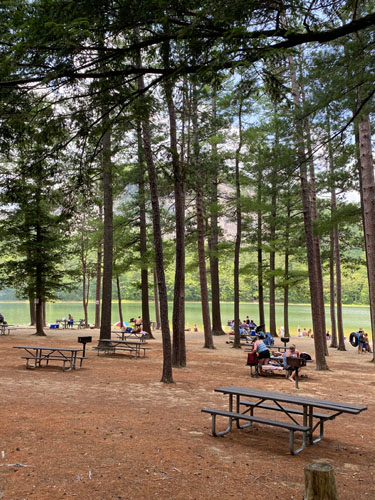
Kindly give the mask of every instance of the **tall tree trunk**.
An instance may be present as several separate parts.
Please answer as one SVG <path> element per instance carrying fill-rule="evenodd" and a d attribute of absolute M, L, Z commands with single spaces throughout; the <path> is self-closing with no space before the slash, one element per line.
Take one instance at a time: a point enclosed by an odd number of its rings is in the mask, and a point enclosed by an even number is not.
<path fill-rule="evenodd" d="M 141 270 L 141 284 L 142 306 L 142 313 L 143 329 L 147 334 L 147 338 L 154 338 L 151 331 L 149 305 L 149 296 L 148 269 L 147 246 L 146 214 L 145 180 L 144 177 L 145 174 L 144 159 L 142 144 L 142 136 L 141 125 L 137 126 L 138 148 L 139 178 L 139 200 L 140 222 L 140 248 Z"/>
<path fill-rule="evenodd" d="M 300 166 L 301 193 L 304 219 L 304 223 L 310 290 L 311 304 L 314 334 L 314 340 L 316 364 L 317 370 L 324 370 L 328 369 L 325 353 L 326 351 L 326 332 L 322 329 L 321 312 L 321 289 L 319 283 L 318 272 L 315 255 L 316 251 L 314 243 L 313 227 L 311 211 L 310 196 L 309 186 L 307 176 L 306 159 L 303 140 L 303 127 L 301 121 L 298 115 L 300 108 L 300 101 L 295 68 L 292 56 L 289 56 L 289 65 L 291 74 L 292 90 L 296 116 L 297 153 Z"/>
<path fill-rule="evenodd" d="M 81 262 L 82 284 L 82 303 L 84 311 L 85 326 L 87 327 L 88 323 L 88 311 L 87 304 L 88 298 L 86 294 L 86 288 L 87 266 L 87 261 L 84 249 L 84 245 L 83 228 L 82 226 L 81 243 Z"/>
<path fill-rule="evenodd" d="M 122 301 L 121 292 L 119 275 L 116 275 L 116 285 L 117 289 L 118 305 L 119 315 L 120 327 L 122 327 L 124 323 L 122 309 Z"/>
<path fill-rule="evenodd" d="M 331 304 L 331 324 L 334 317 L 334 311 L 332 314 L 332 307 L 335 308 L 335 289 L 334 284 L 336 276 L 336 291 L 337 313 L 338 339 L 338 346 L 337 342 L 336 327 L 334 331 L 332 325 L 332 338 L 330 347 L 337 347 L 341 351 L 346 351 L 343 326 L 342 311 L 341 268 L 339 237 L 339 234 L 337 224 L 331 231 L 331 252 L 330 259 L 332 263 L 330 266 L 330 282 Z M 333 152 L 331 140 L 328 145 L 329 161 L 331 180 L 331 217 L 333 218 L 337 210 L 336 191 L 335 174 Z M 330 117 L 329 109 L 327 109 L 327 133 L 329 138 L 331 134 Z M 335 278 L 333 274 L 336 269 Z"/>
<path fill-rule="evenodd" d="M 207 279 L 205 255 L 204 240 L 204 228 L 203 199 L 202 174 L 200 162 L 200 151 L 198 125 L 198 102 L 197 89 L 194 87 L 193 96 L 193 113 L 192 120 L 193 124 L 194 164 L 197 182 L 196 187 L 196 204 L 197 226 L 198 268 L 199 266 L 202 313 L 205 339 L 204 348 L 208 348 L 213 349 L 214 347 L 212 335 L 208 295 Z"/>
<path fill-rule="evenodd" d="M 155 262 L 158 284 L 159 297 L 163 348 L 163 365 L 161 381 L 165 383 L 173 383 L 172 364 L 172 356 L 171 341 L 168 314 L 168 307 L 167 290 L 165 278 L 162 236 L 156 170 L 153 159 L 151 144 L 151 132 L 148 113 L 142 120 L 143 144 L 148 173 L 152 210 L 153 230 L 155 253 Z M 138 89 L 141 91 L 140 100 L 145 102 L 144 89 L 144 80 L 142 75 L 138 79 Z"/>
<path fill-rule="evenodd" d="M 112 280 L 113 258 L 113 190 L 111 150 L 111 139 L 110 118 L 108 113 L 104 113 L 102 120 L 103 130 L 102 143 L 102 164 L 104 207 L 104 243 L 102 297 L 101 324 L 100 329 L 100 339 L 111 339 L 111 318 L 112 296 Z"/>
<path fill-rule="evenodd" d="M 235 336 L 233 346 L 235 348 L 241 348 L 239 327 L 240 317 L 239 309 L 240 301 L 239 276 L 240 256 L 240 252 L 242 232 L 242 218 L 241 195 L 240 172 L 240 157 L 242 146 L 242 111 L 243 101 L 240 99 L 238 114 L 239 140 L 235 155 L 235 177 L 236 223 L 236 232 L 234 258 L 234 319 L 235 327 L 234 325 Z"/>
<path fill-rule="evenodd" d="M 210 227 L 209 244 L 210 273 L 211 279 L 212 314 L 212 335 L 226 335 L 222 327 L 220 300 L 219 264 L 218 251 L 219 223 L 218 225 L 218 167 L 217 162 L 218 158 L 217 147 L 215 141 L 213 141 L 212 148 L 212 153 L 214 165 L 213 170 L 210 193 L 211 193 L 211 211 L 210 215 L 211 223 Z M 215 124 L 217 118 L 216 113 L 216 92 L 212 99 L 212 105 L 213 119 Z"/>
<path fill-rule="evenodd" d="M 289 324 L 289 264 L 290 226 L 291 209 L 290 202 L 290 194 L 288 188 L 287 199 L 287 220 L 285 230 L 285 245 L 284 268 L 284 330 L 284 337 L 290 337 Z"/>
<path fill-rule="evenodd" d="M 364 230 L 368 276 L 372 337 L 373 347 L 375 344 L 375 189 L 371 137 L 371 130 L 369 116 L 367 113 L 362 113 L 358 125 L 359 148 L 360 158 L 360 181 L 361 197 L 363 205 L 364 224 Z"/>
<path fill-rule="evenodd" d="M 97 255 L 96 274 L 96 293 L 95 316 L 95 328 L 100 328 L 100 307 L 101 291 L 102 257 L 102 243 L 100 240 L 98 243 Z M 99 205 L 99 221 L 102 222 L 102 207 L 103 206 Z"/>
<path fill-rule="evenodd" d="M 155 315 L 156 329 L 160 329 L 161 327 L 160 316 L 159 301 L 158 296 L 157 281 L 157 277 L 156 270 L 155 268 L 153 273 L 154 287 L 154 299 Z"/>
<path fill-rule="evenodd" d="M 326 356 L 328 355 L 328 351 L 326 339 L 325 307 L 324 300 L 324 293 L 323 278 L 319 236 L 313 232 L 314 254 L 314 261 L 315 261 L 319 303 L 320 312 L 319 319 L 321 323 L 321 329 L 324 333 L 324 347 Z M 313 229 L 314 227 L 314 222 L 316 224 L 318 220 L 318 215 L 316 194 L 315 170 L 311 142 L 311 132 L 308 118 L 305 118 L 304 123 L 308 159 L 310 179 L 310 191 L 311 215 L 313 222 Z M 302 102 L 306 101 L 305 100 L 304 88 L 301 84 L 301 90 Z"/>
<path fill-rule="evenodd" d="M 275 295 L 275 249 L 274 251 L 276 232 L 276 193 L 274 184 L 272 181 L 271 208 L 270 236 L 270 245 L 271 249 L 270 254 L 270 267 L 269 290 L 269 308 L 270 328 L 270 332 L 273 337 L 277 337 L 276 326 L 276 318 Z"/>
<path fill-rule="evenodd" d="M 173 90 L 174 84 L 171 79 L 166 79 L 164 83 L 164 89 L 168 110 L 169 118 L 170 148 L 172 159 L 172 167 L 174 182 L 175 212 L 175 271 L 174 292 L 173 313 L 172 317 L 173 335 L 173 341 L 172 362 L 174 367 L 186 367 L 185 326 L 185 184 L 183 164 L 179 157 L 178 151 L 176 114 L 173 96 Z M 165 68 L 169 68 L 170 54 L 170 47 L 168 41 L 163 46 L 163 62 Z"/>
<path fill-rule="evenodd" d="M 262 211 L 261 207 L 262 201 L 262 174 L 260 170 L 258 171 L 257 186 L 257 207 L 258 205 L 257 214 L 257 266 L 258 288 L 258 296 L 259 318 L 259 325 L 260 325 L 265 325 L 264 298 L 263 279 L 263 253 L 262 246 L 263 242 L 262 235 Z M 264 326 L 264 330 L 266 330 L 265 326 Z"/>

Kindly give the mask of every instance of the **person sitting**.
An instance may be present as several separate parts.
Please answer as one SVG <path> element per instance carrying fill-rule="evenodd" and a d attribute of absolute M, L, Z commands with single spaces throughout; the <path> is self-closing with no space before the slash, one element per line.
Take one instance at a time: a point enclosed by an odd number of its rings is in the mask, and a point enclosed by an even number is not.
<path fill-rule="evenodd" d="M 371 349 L 369 341 L 368 335 L 366 332 L 364 335 L 365 347 L 365 349 L 366 351 L 371 353 L 372 352 Z"/>
<path fill-rule="evenodd" d="M 142 323 L 142 319 L 139 315 L 138 317 L 135 321 L 135 324 L 138 328 L 138 326 L 142 325 L 143 321 Z"/>
<path fill-rule="evenodd" d="M 70 313 L 68 314 L 67 325 L 68 327 L 73 328 L 74 321 L 73 317 Z"/>
<path fill-rule="evenodd" d="M 288 357 L 299 357 L 299 353 L 296 349 L 296 348 L 295 344 L 291 344 L 288 349 L 287 349 L 283 355 L 283 365 L 285 370 L 287 370 L 289 378 L 290 381 L 295 382 L 295 372 L 297 371 L 298 367 L 288 365 L 287 360 Z"/>
<path fill-rule="evenodd" d="M 259 366 L 259 371 L 262 372 L 262 366 L 268 364 L 270 359 L 270 353 L 265 343 L 264 342 L 264 333 L 260 331 L 259 335 L 259 339 L 254 342 L 252 351 L 253 353 L 257 353 Z"/>
<path fill-rule="evenodd" d="M 302 335 L 303 337 L 307 336 L 307 331 L 305 327 L 302 332 Z"/>
<path fill-rule="evenodd" d="M 246 322 L 247 325 L 250 325 L 250 321 L 249 316 L 246 316 L 246 319 L 243 321 Z"/>
<path fill-rule="evenodd" d="M 253 330 L 255 329 L 257 325 L 255 323 L 251 318 L 249 325 L 250 329 Z"/>
<path fill-rule="evenodd" d="M 4 317 L 0 312 L 0 324 L 6 324 L 6 320 L 5 322 Z"/>

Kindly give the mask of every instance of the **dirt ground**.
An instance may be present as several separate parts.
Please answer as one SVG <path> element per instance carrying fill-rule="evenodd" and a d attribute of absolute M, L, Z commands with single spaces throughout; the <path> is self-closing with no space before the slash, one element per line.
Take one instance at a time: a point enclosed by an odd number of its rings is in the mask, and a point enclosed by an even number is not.
<path fill-rule="evenodd" d="M 144 499 L 148 498 L 177 499 L 302 499 L 304 486 L 303 467 L 316 460 L 325 460 L 334 466 L 340 500 L 375 498 L 374 469 L 375 463 L 374 431 L 375 411 L 375 366 L 369 362 L 371 354 L 359 355 L 349 344 L 347 353 L 330 349 L 329 372 L 317 372 L 313 365 L 307 368 L 308 379 L 301 380 L 299 391 L 288 379 L 276 377 L 249 378 L 245 352 L 233 349 L 226 343 L 228 336 L 215 338 L 216 350 L 204 350 L 202 333 L 187 333 L 188 367 L 174 371 L 175 384 L 165 385 L 160 383 L 162 358 L 161 336 L 158 331 L 146 358 L 134 360 L 123 354 L 99 356 L 91 349 L 98 337 L 98 330 L 48 330 L 46 339 L 32 336 L 32 329 L 20 329 L 0 338 L 1 362 L 0 370 L 1 394 L 0 498 L 12 500 L 31 499 Z M 292 457 L 288 451 L 288 432 L 282 429 L 255 425 L 249 430 L 234 430 L 224 437 L 215 438 L 210 435 L 211 417 L 199 410 L 208 406 L 227 408 L 227 398 L 213 390 L 224 385 L 237 385 L 368 405 L 368 410 L 356 416 L 343 415 L 326 424 L 325 440 Z M 88 357 L 81 370 L 62 372 L 61 365 L 26 371 L 21 351 L 11 348 L 16 345 L 32 345 L 77 346 L 77 335 L 89 334 L 93 336 L 93 344 L 88 344 Z M 296 339 L 297 348 L 314 355 L 312 339 Z"/>

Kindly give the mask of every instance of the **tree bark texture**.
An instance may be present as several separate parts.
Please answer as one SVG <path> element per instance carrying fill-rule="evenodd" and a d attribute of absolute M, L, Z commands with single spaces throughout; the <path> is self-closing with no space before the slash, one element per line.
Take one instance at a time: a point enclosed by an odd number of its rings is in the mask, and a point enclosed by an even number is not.
<path fill-rule="evenodd" d="M 144 159 L 142 143 L 142 137 L 141 124 L 137 128 L 138 147 L 139 179 L 138 185 L 139 191 L 139 203 L 140 225 L 140 249 L 141 271 L 141 284 L 142 306 L 142 312 L 143 330 L 148 333 L 148 338 L 153 338 L 150 322 L 149 301 L 148 278 L 147 238 L 146 214 L 145 175 Z"/>
<path fill-rule="evenodd" d="M 276 221 L 275 223 L 276 215 L 276 196 L 275 187 L 272 182 L 271 207 L 270 236 L 270 245 L 271 249 L 270 254 L 270 267 L 269 290 L 269 310 L 270 328 L 270 332 L 273 337 L 277 337 L 276 326 L 276 318 L 275 295 L 275 250 L 274 250 L 276 231 Z"/>
<path fill-rule="evenodd" d="M 157 277 L 156 270 L 155 268 L 153 272 L 154 290 L 154 299 L 155 315 L 156 329 L 160 330 L 161 326 L 160 317 L 159 300 L 158 298 Z"/>
<path fill-rule="evenodd" d="M 235 155 L 235 179 L 236 225 L 235 250 L 234 251 L 234 326 L 235 336 L 233 346 L 235 348 L 241 348 L 240 339 L 240 315 L 239 311 L 240 299 L 239 276 L 240 258 L 240 252 L 242 233 L 242 220 L 241 197 L 240 170 L 240 157 L 242 146 L 242 99 L 239 104 L 238 115 L 239 140 Z"/>
<path fill-rule="evenodd" d="M 326 348 L 326 332 L 322 329 L 321 312 L 321 289 L 319 285 L 318 273 L 315 256 L 316 249 L 314 243 L 313 227 L 311 211 L 310 194 L 307 174 L 306 159 L 303 140 L 303 126 L 297 114 L 300 108 L 299 90 L 298 90 L 296 74 L 293 58 L 289 55 L 289 64 L 291 75 L 293 97 L 296 115 L 296 127 L 297 155 L 300 171 L 301 192 L 304 220 L 304 225 L 306 245 L 308 269 L 312 315 L 314 335 L 314 341 L 316 365 L 317 370 L 324 370 L 328 369 L 325 356 Z"/>
<path fill-rule="evenodd" d="M 177 132 L 176 113 L 173 95 L 174 82 L 170 79 L 166 79 L 164 83 L 164 90 L 168 109 L 170 146 L 174 184 L 175 212 L 175 242 L 176 244 L 175 263 L 174 297 L 172 318 L 173 340 L 172 362 L 174 367 L 186 367 L 185 326 L 185 182 L 183 165 L 178 153 Z M 170 56 L 169 41 L 163 45 L 163 59 L 164 67 L 168 68 Z"/>
<path fill-rule="evenodd" d="M 200 285 L 204 334 L 204 348 L 214 349 L 211 326 L 209 304 L 208 296 L 207 277 L 204 241 L 204 230 L 203 193 L 201 174 L 199 136 L 197 111 L 198 113 L 198 103 L 197 90 L 194 88 L 193 97 L 193 114 L 192 118 L 193 126 L 193 132 L 194 166 L 197 180 L 196 189 L 196 205 L 197 227 L 198 264 L 200 277 Z"/>
<path fill-rule="evenodd" d="M 226 335 L 222 327 L 220 300 L 219 260 L 218 251 L 219 230 L 218 217 L 218 172 L 217 159 L 218 155 L 215 141 L 212 145 L 212 153 L 214 165 L 210 189 L 211 199 L 210 227 L 209 244 L 210 273 L 211 281 L 212 315 L 212 335 Z M 214 123 L 216 120 L 216 97 L 214 94 L 212 101 L 212 108 Z"/>
<path fill-rule="evenodd" d="M 101 292 L 102 270 L 102 243 L 100 240 L 98 243 L 97 255 L 96 272 L 96 293 L 95 316 L 95 328 L 100 328 L 100 312 Z M 102 207 L 100 204 L 98 208 L 98 214 L 99 220 L 101 223 L 103 215 L 102 212 Z"/>
<path fill-rule="evenodd" d="M 263 253 L 262 246 L 263 242 L 262 233 L 262 212 L 261 208 L 262 200 L 262 175 L 261 171 L 258 171 L 257 186 L 257 202 L 258 206 L 257 217 L 257 265 L 258 287 L 258 296 L 259 318 L 259 325 L 260 325 L 265 325 L 264 298 L 263 279 Z M 264 326 L 264 330 L 266 330 L 265 326 Z"/>
<path fill-rule="evenodd" d="M 121 291 L 119 275 L 116 275 L 116 287 L 117 291 L 118 305 L 119 317 L 120 327 L 122 327 L 124 322 L 123 318 L 122 307 L 122 302 Z"/>
<path fill-rule="evenodd" d="M 330 464 L 321 462 L 315 462 L 304 467 L 305 489 L 304 500 L 338 500 L 334 471 Z"/>
<path fill-rule="evenodd" d="M 155 266 L 157 275 L 159 296 L 163 350 L 163 364 L 161 381 L 165 383 L 173 383 L 171 338 L 170 333 L 168 314 L 168 307 L 167 290 L 165 278 L 163 248 L 159 202 L 156 170 L 153 159 L 152 148 L 151 132 L 148 113 L 147 116 L 143 117 L 142 122 L 143 145 L 148 174 L 150 190 L 152 210 L 153 231 L 155 254 Z M 138 87 L 141 92 L 144 90 L 144 81 L 143 77 L 138 77 Z M 145 104 L 145 95 L 141 94 L 140 98 Z"/>
<path fill-rule="evenodd" d="M 372 152 L 370 120 L 368 114 L 364 114 L 361 118 L 358 124 L 360 163 L 360 179 L 361 197 L 363 201 L 364 231 L 366 252 L 369 288 L 369 294 L 371 318 L 372 339 L 373 347 L 375 340 L 375 191 L 374 174 Z"/>
<path fill-rule="evenodd" d="M 108 113 L 104 113 L 102 120 L 103 129 L 102 144 L 102 162 L 103 194 L 104 200 L 103 204 L 104 212 L 104 231 L 103 235 L 104 243 L 103 248 L 104 252 L 103 259 L 102 301 L 100 335 L 100 339 L 111 339 L 111 317 L 112 295 L 112 280 L 113 258 L 113 192 L 111 139 L 110 118 Z"/>
<path fill-rule="evenodd" d="M 35 304 L 35 300 L 33 294 L 30 294 L 29 297 L 29 302 L 30 320 L 30 326 L 35 326 L 36 322 Z"/>

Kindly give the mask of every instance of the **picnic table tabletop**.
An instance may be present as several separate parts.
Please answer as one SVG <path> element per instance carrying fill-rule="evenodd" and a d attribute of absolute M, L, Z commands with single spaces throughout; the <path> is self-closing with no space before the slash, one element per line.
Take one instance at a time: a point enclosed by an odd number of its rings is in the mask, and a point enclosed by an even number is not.
<path fill-rule="evenodd" d="M 230 394 L 240 396 L 257 398 L 265 400 L 277 401 L 285 403 L 289 403 L 304 406 L 309 406 L 319 408 L 336 410 L 339 408 L 342 413 L 358 413 L 367 409 L 367 406 L 361 405 L 357 405 L 336 401 L 327 400 L 292 394 L 288 394 L 270 391 L 234 386 L 227 386 L 223 387 L 215 388 L 215 392 L 220 392 L 226 394 Z"/>

